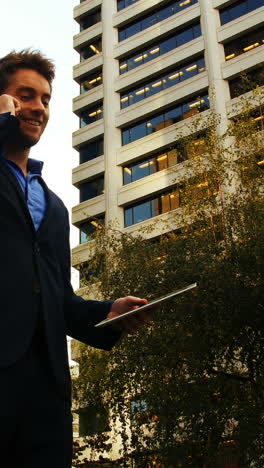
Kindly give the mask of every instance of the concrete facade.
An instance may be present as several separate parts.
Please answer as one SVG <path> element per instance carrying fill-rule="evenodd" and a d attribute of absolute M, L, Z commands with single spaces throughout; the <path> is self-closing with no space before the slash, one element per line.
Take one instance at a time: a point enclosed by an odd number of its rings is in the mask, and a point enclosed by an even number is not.
<path fill-rule="evenodd" d="M 94 217 L 105 217 L 105 224 L 116 222 L 122 230 L 132 233 L 154 221 L 156 227 L 151 236 L 157 235 L 165 228 L 158 222 L 170 218 L 171 213 L 165 213 L 125 227 L 124 211 L 127 206 L 170 189 L 176 181 L 180 181 L 184 168 L 184 163 L 176 164 L 173 169 L 166 168 L 124 185 L 123 180 L 123 171 L 125 167 L 159 152 L 176 143 L 179 135 L 188 134 L 189 124 L 198 119 L 204 119 L 214 109 L 221 117 L 220 133 L 224 131 L 232 114 L 233 102 L 237 102 L 239 98 L 231 99 L 229 81 L 238 76 L 241 71 L 250 71 L 263 64 L 264 50 L 264 42 L 257 44 L 230 60 L 226 60 L 225 44 L 263 27 L 264 19 L 264 1 L 263 5 L 222 25 L 220 18 L 221 9 L 235 2 L 228 0 L 215 0 L 181 1 L 184 9 L 152 25 L 121 41 L 118 37 L 118 31 L 131 23 L 136 22 L 167 5 L 173 3 L 166 0 L 139 0 L 127 7 L 117 11 L 117 0 L 84 0 L 74 8 L 74 19 L 81 24 L 83 19 L 101 9 L 100 21 L 87 27 L 74 37 L 74 47 L 78 52 L 84 47 L 92 47 L 92 42 L 102 40 L 102 49 L 74 66 L 73 77 L 78 82 L 102 72 L 102 84 L 87 90 L 73 99 L 73 111 L 78 115 L 103 103 L 103 118 L 89 123 L 73 133 L 73 147 L 81 152 L 85 144 L 91 143 L 100 137 L 104 137 L 104 149 L 98 156 L 81 164 L 73 170 L 73 184 L 81 189 L 83 183 L 96 182 L 97 177 L 104 175 L 104 192 L 84 201 L 73 208 L 73 224 L 79 227 L 85 222 Z M 157 126 L 155 132 L 138 139 L 122 145 L 122 130 L 139 123 L 182 103 L 186 103 L 208 91 L 211 108 L 196 116 L 194 112 L 185 114 L 182 121 L 165 123 L 164 128 Z M 196 75 L 151 95 L 122 109 L 120 103 L 120 95 L 143 85 L 203 56 L 205 60 L 205 69 Z M 153 46 L 153 54 L 165 39 L 200 21 L 202 34 L 120 75 L 120 62 L 125 59 L 144 61 L 144 50 L 149 49 Z M 89 259 L 89 242 L 85 242 L 73 249 L 73 265 L 77 266 Z M 179 227 L 172 224 L 171 229 Z"/>

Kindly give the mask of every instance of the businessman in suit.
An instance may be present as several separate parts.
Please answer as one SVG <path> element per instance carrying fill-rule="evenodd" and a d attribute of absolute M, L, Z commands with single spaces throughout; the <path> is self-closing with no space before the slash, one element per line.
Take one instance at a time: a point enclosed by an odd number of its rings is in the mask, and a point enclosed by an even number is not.
<path fill-rule="evenodd" d="M 122 320 L 120 329 L 107 328 L 98 329 L 93 326 L 106 317 L 113 317 L 146 303 L 146 300 L 131 296 L 113 301 L 86 301 L 74 294 L 70 282 L 70 258 L 68 213 L 63 203 L 47 186 L 41 176 L 42 163 L 29 158 L 30 148 L 38 142 L 48 122 L 54 67 L 53 63 L 37 51 L 24 50 L 18 53 L 12 52 L 0 60 L 0 280 L 0 466 L 7 468 L 71 468 L 72 434 L 70 406 L 71 402 L 70 380 L 66 341 L 66 334 L 97 348 L 110 350 L 124 331 L 132 331 L 138 328 L 144 320 L 133 318 Z"/>

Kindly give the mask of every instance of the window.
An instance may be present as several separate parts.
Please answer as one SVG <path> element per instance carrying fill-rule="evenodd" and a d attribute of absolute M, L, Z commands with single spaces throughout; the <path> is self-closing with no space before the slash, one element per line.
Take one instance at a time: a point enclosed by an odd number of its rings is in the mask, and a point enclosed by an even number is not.
<path fill-rule="evenodd" d="M 81 62 L 102 52 L 102 43 L 101 39 L 97 40 L 96 40 L 91 43 L 84 46 L 80 48 L 80 60 Z"/>
<path fill-rule="evenodd" d="M 264 5 L 264 4 L 263 0 L 239 0 L 224 8 L 220 10 L 220 14 L 221 24 L 225 24 L 246 14 Z"/>
<path fill-rule="evenodd" d="M 131 205 L 125 209 L 125 227 L 135 224 L 175 209 L 180 206 L 180 198 L 178 189 L 174 189 L 163 193 L 154 197 L 138 203 Z"/>
<path fill-rule="evenodd" d="M 102 76 L 102 70 L 92 74 L 86 75 L 80 79 L 80 94 L 82 94 L 89 90 L 102 84 L 103 81 Z"/>
<path fill-rule="evenodd" d="M 104 193 L 104 176 L 100 176 L 89 181 L 90 182 L 85 182 L 81 183 L 79 188 L 80 190 L 80 202 L 82 202 L 91 199 Z"/>
<path fill-rule="evenodd" d="M 98 104 L 97 106 L 90 107 L 85 110 L 84 110 L 79 113 L 80 119 L 80 127 L 82 128 L 94 122 L 103 118 L 103 105 Z"/>
<path fill-rule="evenodd" d="M 144 49 L 135 55 L 130 56 L 126 58 L 120 60 L 119 65 L 120 70 L 120 74 L 124 74 L 128 71 L 156 58 L 157 57 L 166 53 L 196 38 L 201 35 L 201 28 L 199 23 L 195 23 L 195 24 L 172 35 L 154 44 L 149 48 Z"/>
<path fill-rule="evenodd" d="M 230 93 L 232 99 L 254 89 L 258 86 L 264 86 L 264 70 L 263 66 L 253 70 L 249 72 L 243 74 L 229 81 Z"/>
<path fill-rule="evenodd" d="M 187 144 L 183 141 L 179 141 L 174 145 L 146 158 L 123 167 L 123 181 L 124 185 L 135 181 L 182 162 L 188 159 L 191 159 L 198 155 L 202 154 L 206 151 L 204 135 L 195 135 Z"/>
<path fill-rule="evenodd" d="M 80 157 L 80 164 L 82 164 L 95 158 L 103 154 L 104 152 L 104 141 L 103 137 L 102 137 L 95 140 L 80 147 L 79 151 Z"/>
<path fill-rule="evenodd" d="M 80 231 L 80 244 L 85 243 L 92 240 L 95 233 L 97 229 L 103 229 L 103 227 L 105 223 L 105 218 L 104 216 L 100 216 L 96 218 L 95 217 L 80 223 L 79 227 Z"/>
<path fill-rule="evenodd" d="M 230 60 L 237 56 L 250 51 L 264 44 L 264 28 L 260 28 L 252 32 L 237 38 L 236 39 L 225 44 L 224 49 L 225 47 L 225 56 L 226 60 Z"/>
<path fill-rule="evenodd" d="M 202 72 L 205 70 L 205 62 L 203 57 L 187 63 L 178 68 L 172 70 L 168 73 L 160 75 L 155 80 L 146 83 L 125 93 L 121 94 L 121 109 L 125 108 L 150 96 L 155 94 L 176 84 Z"/>
<path fill-rule="evenodd" d="M 175 14 L 196 3 L 199 0 L 189 0 L 185 1 L 181 0 L 176 1 L 174 0 L 163 6 L 156 9 L 151 14 L 149 13 L 143 16 L 138 20 L 131 23 L 119 29 L 119 41 L 124 40 L 136 34 L 141 31 L 146 29 L 159 22 L 164 20 L 169 17 Z"/>
<path fill-rule="evenodd" d="M 117 10 L 119 11 L 135 3 L 140 0 L 117 0 Z"/>
<path fill-rule="evenodd" d="M 167 111 L 149 118 L 136 124 L 123 129 L 122 130 L 122 145 L 125 145 L 133 141 L 140 139 L 147 135 L 160 130 L 177 122 L 184 119 L 204 111 L 210 107 L 209 103 L 209 99 L 207 94 L 203 94 L 190 101 L 185 102 L 169 109 Z"/>
<path fill-rule="evenodd" d="M 101 10 L 99 9 L 87 15 L 81 17 L 80 22 L 80 32 L 88 28 L 101 21 Z"/>

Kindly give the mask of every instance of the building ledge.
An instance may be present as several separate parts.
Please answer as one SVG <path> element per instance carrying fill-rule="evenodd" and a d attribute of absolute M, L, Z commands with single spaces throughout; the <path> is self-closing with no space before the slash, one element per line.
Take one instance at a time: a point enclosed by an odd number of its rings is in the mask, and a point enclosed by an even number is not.
<path fill-rule="evenodd" d="M 83 144 L 87 143 L 89 141 L 94 139 L 98 136 L 99 136 L 103 135 L 104 131 L 104 120 L 102 119 L 86 126 L 75 131 L 72 136 L 73 148 L 79 151 L 79 147 Z"/>
<path fill-rule="evenodd" d="M 102 34 L 102 22 L 99 22 L 77 34 L 73 37 L 73 48 L 77 51 L 79 51 L 80 47 L 91 41 L 98 39 Z"/>
<path fill-rule="evenodd" d="M 73 14 L 74 18 L 78 23 L 79 21 L 81 16 L 83 16 L 87 13 L 91 12 L 95 9 L 102 4 L 102 0 L 88 0 L 81 3 L 74 7 Z"/>
<path fill-rule="evenodd" d="M 79 111 L 84 108 L 103 100 L 103 85 L 100 85 L 84 93 L 79 95 L 73 99 L 73 112 L 77 114 L 78 116 L 78 111 Z"/>
<path fill-rule="evenodd" d="M 103 64 L 103 55 L 104 54 L 100 53 L 91 57 L 81 62 L 73 67 L 73 79 L 78 82 L 78 80 L 87 74 L 102 68 Z"/>
<path fill-rule="evenodd" d="M 189 23 L 190 25 L 196 19 L 198 19 L 200 15 L 200 11 L 199 4 L 197 3 L 181 12 L 170 17 L 144 30 L 125 40 L 120 42 L 115 46 L 114 51 L 114 58 L 121 58 L 126 55 L 131 53 L 132 51 L 141 50 L 142 48 L 142 44 L 144 44 L 144 47 L 160 38 L 164 37 L 171 32 L 176 31 L 184 25 L 187 27 Z"/>
<path fill-rule="evenodd" d="M 100 215 L 105 212 L 105 194 L 101 195 L 93 198 L 89 200 L 83 202 L 77 205 L 72 208 L 72 224 L 77 226 L 78 227 L 79 223 L 80 223 L 91 217 L 95 217 Z"/>
<path fill-rule="evenodd" d="M 122 75 L 119 75 L 115 83 L 115 91 L 120 92 L 125 90 L 132 86 L 134 87 L 137 83 L 144 82 L 151 76 L 153 78 L 161 73 L 173 68 L 189 59 L 201 54 L 204 50 L 204 41 L 202 37 L 198 37 L 189 43 L 183 45 L 178 48 L 173 50 L 142 65 Z"/>
<path fill-rule="evenodd" d="M 105 167 L 104 159 L 104 155 L 102 155 L 98 157 L 84 163 L 76 167 L 72 170 L 72 184 L 76 187 L 78 188 L 81 182 L 85 181 L 97 175 L 100 175 L 104 173 Z"/>
<path fill-rule="evenodd" d="M 217 33 L 219 42 L 222 43 L 226 42 L 230 38 L 233 40 L 238 36 L 249 31 L 257 28 L 257 26 L 263 24 L 264 12 L 264 6 L 252 11 L 251 12 L 236 19 L 224 25 L 219 28 Z"/>
<path fill-rule="evenodd" d="M 207 72 L 203 72 L 189 79 L 151 96 L 122 110 L 116 114 L 116 127 L 124 127 L 124 126 L 135 122 L 142 119 L 142 117 L 147 117 L 155 112 L 161 111 L 174 103 L 177 105 L 177 102 L 181 102 L 186 97 L 190 97 L 200 91 L 202 92 L 208 88 L 208 81 Z"/>
<path fill-rule="evenodd" d="M 136 160 L 142 156 L 146 156 L 174 143 L 178 140 L 193 133 L 195 128 L 195 132 L 201 131 L 206 126 L 206 122 L 210 115 L 210 109 L 201 113 L 165 128 L 129 144 L 121 147 L 117 152 L 117 165 L 123 165 Z"/>
<path fill-rule="evenodd" d="M 239 75 L 243 71 L 249 70 L 251 68 L 257 67 L 263 63 L 264 51 L 264 44 L 244 54 L 242 54 L 222 64 L 222 75 L 223 79 L 229 79 Z"/>

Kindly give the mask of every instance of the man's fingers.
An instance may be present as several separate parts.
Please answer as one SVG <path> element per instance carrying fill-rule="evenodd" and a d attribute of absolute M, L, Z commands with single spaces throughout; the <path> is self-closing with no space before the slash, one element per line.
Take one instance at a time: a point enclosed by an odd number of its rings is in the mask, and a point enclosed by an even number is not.
<path fill-rule="evenodd" d="M 15 98 L 13 98 L 14 102 L 15 110 L 15 115 L 18 116 L 21 110 L 21 107 L 19 101 Z"/>
<path fill-rule="evenodd" d="M 15 98 L 14 97 L 7 94 L 2 94 L 0 97 L 0 113 L 10 112 L 11 114 L 15 116 L 19 113 L 21 109 L 19 101 Z"/>

